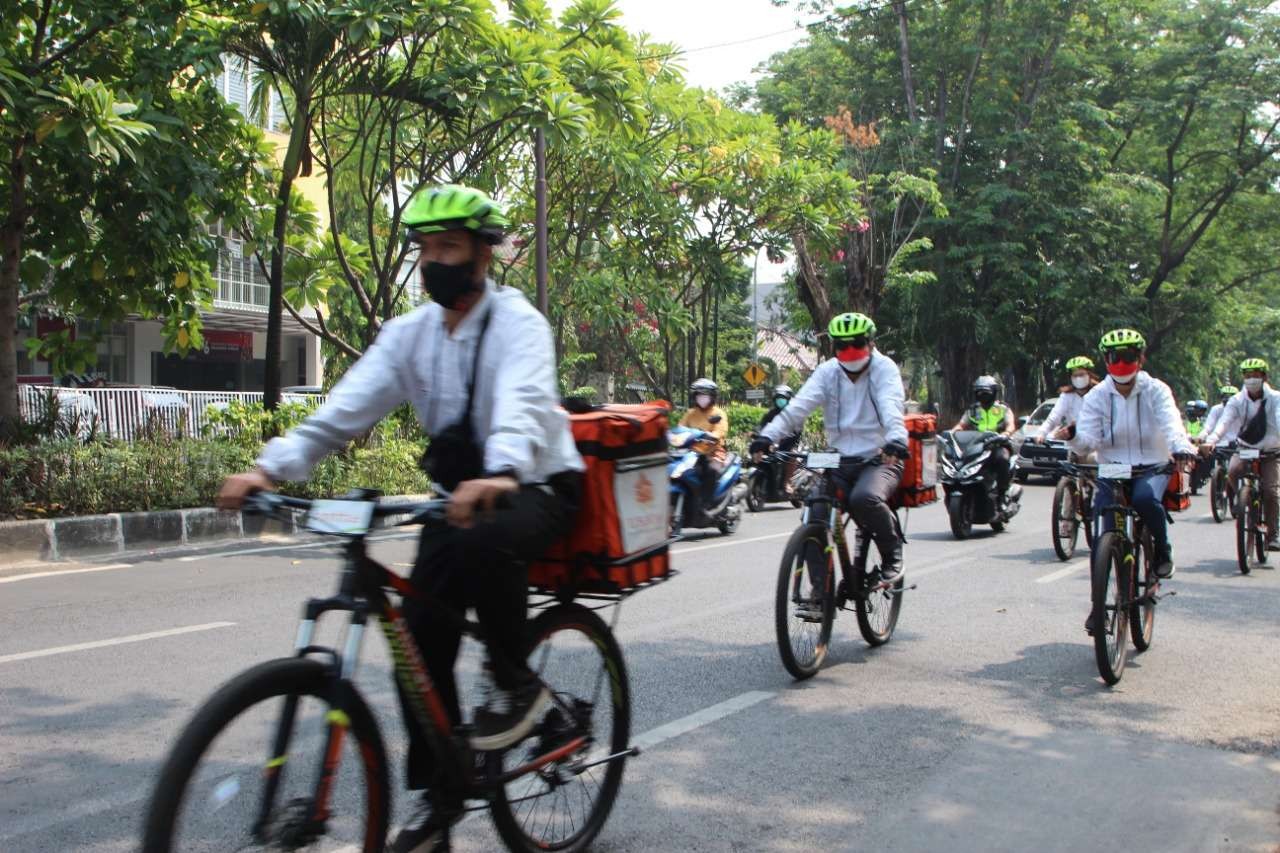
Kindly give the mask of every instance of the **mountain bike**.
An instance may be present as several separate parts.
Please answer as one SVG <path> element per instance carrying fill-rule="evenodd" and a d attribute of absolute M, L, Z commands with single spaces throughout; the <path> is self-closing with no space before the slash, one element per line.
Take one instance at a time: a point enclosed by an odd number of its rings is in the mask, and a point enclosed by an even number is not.
<path fill-rule="evenodd" d="M 237 676 L 215 693 L 186 726 L 163 766 L 145 819 L 143 853 L 175 851 L 339 849 L 383 853 L 392 803 L 388 759 L 376 719 L 354 682 L 367 621 L 373 616 L 388 642 L 396 677 L 414 711 L 412 721 L 429 744 L 440 781 L 431 791 L 484 802 L 467 810 L 488 809 L 503 843 L 515 851 L 583 851 L 603 827 L 619 790 L 626 759 L 639 752 L 629 747 L 631 704 L 625 664 L 615 636 L 596 611 L 566 596 L 533 603 L 540 612 L 529 624 L 528 665 L 551 690 L 553 703 L 527 739 L 505 751 L 477 752 L 468 745 L 469 725 L 452 725 L 446 704 L 427 672 L 421 652 L 391 594 L 420 601 L 434 619 L 448 620 L 470 638 L 483 639 L 483 630 L 367 556 L 366 540 L 375 518 L 408 515 L 399 524 L 442 525 L 446 501 L 386 505 L 369 500 L 308 501 L 262 492 L 247 499 L 246 511 L 270 516 L 305 509 L 307 529 L 344 538 L 344 559 L 336 594 L 306 601 L 292 656 L 262 663 Z M 341 648 L 317 643 L 317 622 L 328 612 L 347 613 Z"/>
<path fill-rule="evenodd" d="M 1080 531 L 1084 530 L 1087 547 L 1092 547 L 1094 539 L 1092 524 L 1092 510 L 1096 465 L 1086 465 L 1069 462 L 1060 462 L 1058 466 L 1063 475 L 1058 479 L 1052 504 L 1051 529 L 1054 551 L 1061 561 L 1070 560 L 1075 553 Z"/>
<path fill-rule="evenodd" d="M 1261 451 L 1256 448 L 1238 447 L 1237 454 L 1242 463 L 1242 469 L 1236 484 L 1235 507 L 1236 554 L 1239 569 L 1244 575 L 1251 572 L 1251 555 L 1259 565 L 1267 563 L 1267 550 L 1266 543 L 1270 533 L 1266 525 L 1261 484 L 1261 464 L 1264 459 L 1270 460 L 1280 455 L 1280 451 Z"/>
<path fill-rule="evenodd" d="M 1109 686 L 1119 682 L 1126 664 L 1129 638 L 1139 652 L 1149 649 L 1153 639 L 1156 603 L 1162 598 L 1159 579 L 1155 573 L 1153 539 L 1131 502 L 1132 483 L 1141 477 L 1168 473 L 1173 470 L 1173 464 L 1136 466 L 1118 464 L 1099 464 L 1096 483 L 1109 485 L 1115 502 L 1096 509 L 1095 522 L 1101 529 L 1104 519 L 1112 520 L 1112 530 L 1096 531 L 1091 558 L 1091 624 L 1098 672 Z"/>
<path fill-rule="evenodd" d="M 851 560 L 846 532 L 852 517 L 843 511 L 843 498 L 830 473 L 837 469 L 852 482 L 861 468 L 879 463 L 878 459 L 826 453 L 809 453 L 801 465 L 815 476 L 805 502 L 801 523 L 789 539 L 782 558 L 777 582 L 775 604 L 775 627 L 782 664 L 796 680 L 814 676 L 827 656 L 836 610 L 847 610 L 851 601 L 862 637 L 874 648 L 890 641 L 900 613 L 904 587 L 902 577 L 890 585 L 880 580 L 880 562 L 871 559 L 872 539 L 866 529 L 855 525 L 855 553 Z M 896 510 L 893 523 L 900 541 L 905 542 Z M 833 567 L 838 556 L 841 572 L 838 581 Z"/>
<path fill-rule="evenodd" d="M 1230 461 L 1235 451 L 1235 442 L 1220 446 L 1214 449 L 1213 464 L 1209 480 L 1209 493 L 1212 516 L 1216 524 L 1236 515 L 1236 508 L 1229 489 L 1228 472 Z"/>

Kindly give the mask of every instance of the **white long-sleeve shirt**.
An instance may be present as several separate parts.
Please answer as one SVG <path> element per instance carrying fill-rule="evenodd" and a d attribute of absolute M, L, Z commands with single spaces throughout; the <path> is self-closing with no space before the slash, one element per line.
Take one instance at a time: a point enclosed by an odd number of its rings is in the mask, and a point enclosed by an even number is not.
<path fill-rule="evenodd" d="M 1049 438 L 1057 429 L 1076 423 L 1086 394 L 1080 394 L 1073 390 L 1060 395 L 1049 415 L 1037 431 L 1036 437 L 1043 439 Z M 1074 450 L 1075 439 L 1066 442 Z"/>
<path fill-rule="evenodd" d="M 877 452 L 891 441 L 906 445 L 908 438 L 904 420 L 904 394 L 899 368 L 891 358 L 873 350 L 870 363 L 862 375 L 852 382 L 835 357 L 819 365 L 790 402 L 762 431 L 762 435 L 775 442 L 801 431 L 808 416 L 820 406 L 823 410 L 825 431 L 829 445 L 845 456 L 867 456 Z"/>
<path fill-rule="evenodd" d="M 440 304 L 429 303 L 386 323 L 371 346 L 333 388 L 325 404 L 290 433 L 269 441 L 256 463 L 274 480 L 305 480 L 320 459 L 367 430 L 400 403 L 410 402 L 427 435 L 436 435 L 463 418 L 473 367 L 476 371 L 472 423 L 477 441 L 483 444 L 486 472 L 514 471 L 521 483 L 538 483 L 559 472 L 585 469 L 568 426 L 567 413 L 560 407 L 552 337 L 549 325 L 517 289 L 498 288 L 489 280 L 485 294 L 450 334 Z M 487 311 L 491 316 L 476 366 L 476 348 Z"/>
<path fill-rule="evenodd" d="M 1202 431 L 1202 436 L 1207 437 L 1212 434 L 1225 408 L 1225 403 L 1219 403 L 1211 407 L 1206 417 Z M 1223 437 L 1227 441 L 1234 440 L 1234 434 Z"/>
<path fill-rule="evenodd" d="M 1226 436 L 1248 446 L 1268 450 L 1280 448 L 1280 394 L 1268 384 L 1264 384 L 1262 395 L 1256 401 L 1250 398 L 1247 390 L 1243 390 L 1228 400 L 1221 416 L 1213 431 L 1208 433 L 1205 442 L 1218 445 Z M 1261 442 L 1247 444 L 1240 440 L 1239 434 L 1256 414 L 1265 399 L 1267 407 L 1267 430 Z"/>
<path fill-rule="evenodd" d="M 1086 395 L 1077 421 L 1076 450 L 1096 451 L 1099 462 L 1138 465 L 1153 465 L 1165 463 L 1174 453 L 1193 454 L 1194 449 L 1186 433 L 1174 396 L 1167 385 L 1141 370 L 1134 380 L 1135 386 L 1127 398 L 1116 390 L 1114 380 L 1108 376 Z"/>

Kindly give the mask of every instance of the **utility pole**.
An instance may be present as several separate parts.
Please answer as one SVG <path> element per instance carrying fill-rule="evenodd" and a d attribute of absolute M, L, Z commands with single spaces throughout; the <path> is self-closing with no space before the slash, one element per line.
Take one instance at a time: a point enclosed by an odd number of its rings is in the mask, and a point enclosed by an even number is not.
<path fill-rule="evenodd" d="M 547 280 L 548 272 L 548 255 L 545 136 L 542 129 L 538 127 L 535 131 L 534 149 L 535 161 L 535 214 L 536 298 L 538 310 L 546 317 L 549 309 Z"/>

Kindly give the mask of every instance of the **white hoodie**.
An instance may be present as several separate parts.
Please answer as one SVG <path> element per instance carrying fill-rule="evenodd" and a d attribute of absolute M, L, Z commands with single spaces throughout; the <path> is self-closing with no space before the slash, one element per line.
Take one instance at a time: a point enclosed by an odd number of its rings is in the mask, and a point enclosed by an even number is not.
<path fill-rule="evenodd" d="M 821 405 L 824 413 L 824 425 L 829 445 L 845 456 L 867 456 L 873 454 L 890 442 L 897 442 L 905 446 L 908 438 L 904 420 L 904 394 L 900 372 L 895 361 L 874 350 L 870 364 L 856 381 L 852 382 L 835 357 L 819 365 L 792 400 L 760 433 L 775 443 L 801 431 L 808 416 Z"/>
<path fill-rule="evenodd" d="M 1108 376 L 1086 395 L 1077 422 L 1076 446 L 1080 450 L 1097 452 L 1099 462 L 1138 465 L 1157 465 L 1168 461 L 1174 453 L 1193 454 L 1194 448 L 1187 435 L 1174 397 L 1168 385 L 1141 370 L 1134 379 L 1134 389 L 1127 398 L 1117 391 L 1113 378 Z"/>
<path fill-rule="evenodd" d="M 1267 431 L 1262 441 L 1250 446 L 1268 450 L 1280 447 L 1280 394 L 1268 384 L 1264 384 L 1262 396 L 1257 400 L 1250 399 L 1247 390 L 1242 390 L 1228 401 L 1212 432 L 1205 439 L 1206 443 L 1219 444 L 1223 439 L 1239 441 L 1239 434 L 1258 410 L 1263 400 L 1267 403 Z"/>
<path fill-rule="evenodd" d="M 1077 423 L 1087 393 L 1082 395 L 1072 390 L 1060 395 L 1051 412 L 1036 433 L 1036 437 L 1043 439 L 1049 439 L 1058 428 Z M 1075 438 L 1067 441 L 1068 447 L 1075 449 Z"/>

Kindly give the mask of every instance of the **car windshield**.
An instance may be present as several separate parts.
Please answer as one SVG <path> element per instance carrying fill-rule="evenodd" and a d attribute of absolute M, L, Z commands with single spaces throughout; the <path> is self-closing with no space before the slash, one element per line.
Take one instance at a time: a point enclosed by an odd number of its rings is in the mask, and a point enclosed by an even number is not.
<path fill-rule="evenodd" d="M 1032 414 L 1028 420 L 1028 424 L 1035 425 L 1043 423 L 1047 418 L 1051 412 L 1056 401 L 1050 400 L 1042 403 Z"/>

